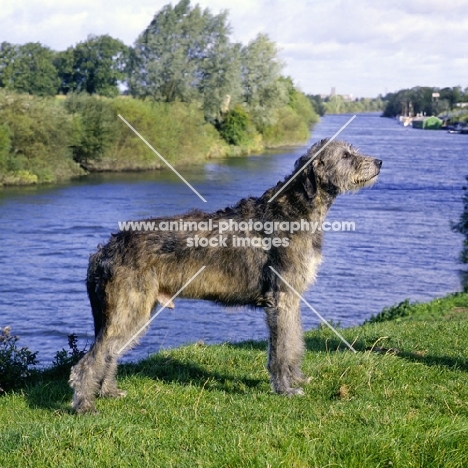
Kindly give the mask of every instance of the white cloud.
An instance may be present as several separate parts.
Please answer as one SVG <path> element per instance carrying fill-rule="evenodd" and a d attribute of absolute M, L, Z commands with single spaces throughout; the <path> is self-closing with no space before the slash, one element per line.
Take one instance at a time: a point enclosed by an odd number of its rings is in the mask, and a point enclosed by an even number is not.
<path fill-rule="evenodd" d="M 233 39 L 245 43 L 252 39 L 260 32 L 266 32 L 279 45 L 281 57 L 287 64 L 285 71 L 307 92 L 319 93 L 328 92 L 331 86 L 336 86 L 338 92 L 370 96 L 420 84 L 443 86 L 461 85 L 467 87 L 466 74 L 468 63 L 466 51 L 466 32 L 468 28 L 468 11 L 465 0 L 451 0 L 450 4 L 436 0 L 357 0 L 350 2 L 339 0 L 197 0 L 203 8 L 208 7 L 214 14 L 227 8 L 233 31 Z M 0 41 L 19 43 L 38 41 L 60 51 L 86 38 L 88 34 L 109 34 L 131 45 L 157 12 L 168 0 L 140 0 L 136 3 L 120 0 L 107 1 L 83 0 L 79 2 L 68 0 L 3 0 L 0 12 Z"/>

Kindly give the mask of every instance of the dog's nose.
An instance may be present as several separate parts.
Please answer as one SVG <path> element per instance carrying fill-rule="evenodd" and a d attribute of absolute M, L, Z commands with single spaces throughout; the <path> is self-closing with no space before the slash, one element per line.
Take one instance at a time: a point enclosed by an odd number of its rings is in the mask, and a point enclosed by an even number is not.
<path fill-rule="evenodd" d="M 382 165 L 382 160 L 378 159 L 375 159 L 374 162 L 376 166 L 380 169 Z"/>

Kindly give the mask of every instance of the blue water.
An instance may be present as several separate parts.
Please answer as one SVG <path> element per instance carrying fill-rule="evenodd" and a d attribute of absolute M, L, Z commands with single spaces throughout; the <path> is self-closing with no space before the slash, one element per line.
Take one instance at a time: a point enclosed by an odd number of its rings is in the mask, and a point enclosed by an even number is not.
<path fill-rule="evenodd" d="M 306 146 L 284 149 L 263 155 L 212 162 L 180 171 L 209 202 L 204 203 L 170 171 L 130 174 L 94 175 L 70 184 L 46 187 L 0 189 L 0 326 L 10 325 L 21 338 L 19 343 L 38 352 L 42 364 L 49 364 L 57 350 L 67 346 L 67 334 L 76 333 L 82 343 L 93 341 L 93 326 L 84 282 L 89 254 L 113 232 L 118 230 L 118 221 L 180 213 L 190 208 L 213 210 L 225 207 L 248 195 L 259 195 L 292 170 L 294 162 L 305 150 Z M 450 231 L 450 222 L 458 219 L 462 210 L 462 187 L 468 174 L 468 137 L 439 131 L 431 132 L 402 127 L 394 121 L 373 115 L 359 115 L 339 137 L 349 141 L 366 153 L 384 160 L 379 182 L 373 187 L 352 195 L 340 196 L 331 210 L 328 220 L 355 221 L 355 232 L 330 232 L 325 236 L 324 259 L 316 284 L 304 296 L 325 317 L 349 326 L 360 323 L 383 308 L 405 299 L 428 300 L 460 289 L 458 254 L 461 249 L 462 237 Z M 127 359 L 138 359 L 161 349 L 200 340 L 210 343 L 266 338 L 266 330 L 262 310 L 228 309 L 206 302 L 179 299 L 174 311 L 166 310 L 154 321 L 139 347 L 129 353 Z M 351 116 L 325 116 L 314 129 L 310 143 L 334 134 Z M 305 330 L 317 326 L 318 318 L 304 306 L 303 319 Z"/>

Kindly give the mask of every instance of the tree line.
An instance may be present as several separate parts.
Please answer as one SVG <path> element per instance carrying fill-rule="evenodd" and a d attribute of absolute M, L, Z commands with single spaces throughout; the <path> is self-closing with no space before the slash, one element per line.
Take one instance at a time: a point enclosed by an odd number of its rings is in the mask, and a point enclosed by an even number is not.
<path fill-rule="evenodd" d="M 270 147 L 307 141 L 310 128 L 319 119 L 310 101 L 294 84 L 291 78 L 282 75 L 283 64 L 279 58 L 276 44 L 265 34 L 260 34 L 246 45 L 231 41 L 227 12 L 213 14 L 210 10 L 191 5 L 189 0 L 181 0 L 175 5 L 166 5 L 156 14 L 131 47 L 108 35 L 92 36 L 63 51 L 54 51 L 40 43 L 14 44 L 3 42 L 0 47 L 0 183 L 13 183 L 51 181 L 74 175 L 79 171 L 72 163 L 78 164 L 82 170 L 133 169 L 154 168 L 156 163 L 144 148 L 132 141 L 133 136 L 122 130 L 116 113 L 133 116 L 142 131 L 151 129 L 160 134 L 153 123 L 168 129 L 166 136 L 159 135 L 160 143 L 175 163 L 191 161 L 184 152 L 188 151 L 198 155 L 192 159 L 198 160 L 204 151 L 205 157 L 244 154 Z M 47 146 L 54 137 L 60 147 L 61 165 Z M 49 123 L 61 121 L 62 134 L 66 128 L 68 137 L 55 135 Z M 188 149 L 183 134 L 193 136 L 194 144 Z M 174 141 L 168 142 L 167 135 L 171 135 Z M 29 117 L 34 114 L 36 118 L 34 122 Z"/>
<path fill-rule="evenodd" d="M 165 5 L 154 17 L 148 26 L 138 37 L 132 47 L 128 47 L 121 41 L 107 35 L 93 36 L 63 51 L 56 52 L 38 42 L 19 45 L 3 42 L 0 46 L 0 87 L 18 92 L 41 96 L 66 95 L 73 92 L 84 92 L 113 98 L 123 91 L 133 97 L 162 102 L 197 102 L 203 109 L 206 120 L 219 125 L 227 112 L 240 104 L 246 109 L 256 126 L 261 130 L 275 121 L 277 109 L 290 104 L 291 94 L 297 92 L 291 81 L 281 76 L 282 66 L 275 43 L 266 34 L 260 34 L 246 46 L 229 40 L 231 31 L 226 11 L 216 14 L 197 5 L 192 7 L 189 0 L 181 0 L 177 5 Z"/>
<path fill-rule="evenodd" d="M 399 115 L 413 115 L 420 114 L 429 116 L 434 115 L 447 114 L 457 110 L 456 104 L 464 103 L 468 103 L 468 87 L 463 90 L 460 86 L 439 88 L 440 87 L 428 87 L 419 86 L 409 89 L 403 89 L 393 93 L 389 93 L 383 98 L 386 102 L 385 108 L 383 114 L 384 117 L 395 117 Z"/>
<path fill-rule="evenodd" d="M 345 100 L 341 95 L 333 95 L 322 98 L 321 95 L 307 95 L 316 113 L 321 116 L 328 114 L 362 113 L 363 112 L 378 112 L 383 110 L 385 104 L 381 96 L 374 98 L 356 98 L 352 100 Z"/>
<path fill-rule="evenodd" d="M 67 94 L 71 92 L 85 92 L 111 97 L 116 96 L 119 92 L 118 83 L 124 79 L 129 50 L 122 42 L 107 35 L 102 36 L 89 36 L 87 40 L 67 49 L 61 52 L 56 52 L 39 43 L 28 43 L 23 45 L 11 44 L 7 42 L 0 43 L 0 87 L 17 92 L 40 96 L 54 96 L 58 94 Z"/>

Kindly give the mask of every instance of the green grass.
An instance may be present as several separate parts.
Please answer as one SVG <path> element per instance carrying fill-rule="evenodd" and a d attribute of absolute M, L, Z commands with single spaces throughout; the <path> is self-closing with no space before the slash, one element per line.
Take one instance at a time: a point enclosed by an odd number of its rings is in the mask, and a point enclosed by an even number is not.
<path fill-rule="evenodd" d="M 75 416 L 70 409 L 71 392 L 64 377 L 58 377 L 50 371 L 42 373 L 35 383 L 0 398 L 0 467 L 342 467 L 468 467 L 468 294 L 455 294 L 431 303 L 410 306 L 411 311 L 394 319 L 340 330 L 358 351 L 357 355 L 347 351 L 326 327 L 307 332 L 307 350 L 303 369 L 313 380 L 305 386 L 306 397 L 287 398 L 271 394 L 265 365 L 265 343 L 252 342 L 215 346 L 193 345 L 159 353 L 139 363 L 123 365 L 119 370 L 119 385 L 129 392 L 123 400 L 97 400 L 98 415 Z"/>

